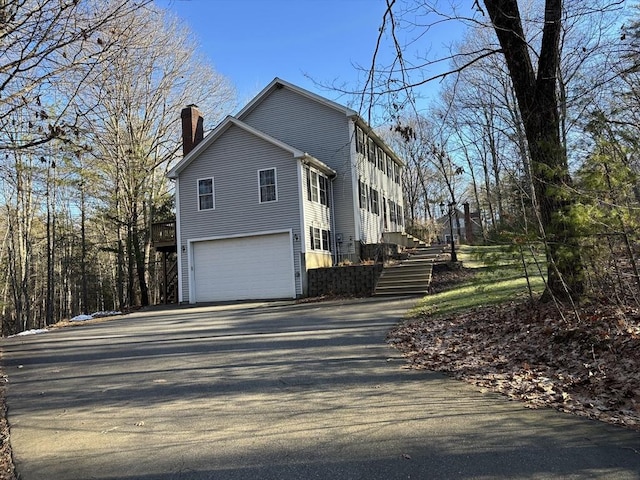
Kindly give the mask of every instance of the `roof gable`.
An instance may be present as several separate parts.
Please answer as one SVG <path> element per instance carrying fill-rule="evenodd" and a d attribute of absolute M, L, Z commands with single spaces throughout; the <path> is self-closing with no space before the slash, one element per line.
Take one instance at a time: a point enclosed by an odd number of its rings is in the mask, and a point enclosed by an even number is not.
<path fill-rule="evenodd" d="M 184 169 L 195 159 L 227 131 L 230 127 L 234 126 L 238 127 L 251 134 L 290 153 L 294 159 L 304 159 L 309 163 L 324 171 L 330 175 L 335 175 L 336 172 L 322 162 L 308 154 L 248 125 L 235 117 L 228 116 L 208 135 L 186 156 L 171 169 L 166 175 L 170 178 L 177 178 Z"/>
<path fill-rule="evenodd" d="M 356 111 L 309 91 L 276 77 L 242 109 L 238 113 L 236 117 L 243 120 L 247 115 L 261 104 L 263 100 L 269 96 L 275 89 L 285 88 L 296 93 L 312 100 L 318 103 L 333 109 L 349 117 L 353 117 L 358 115 Z"/>

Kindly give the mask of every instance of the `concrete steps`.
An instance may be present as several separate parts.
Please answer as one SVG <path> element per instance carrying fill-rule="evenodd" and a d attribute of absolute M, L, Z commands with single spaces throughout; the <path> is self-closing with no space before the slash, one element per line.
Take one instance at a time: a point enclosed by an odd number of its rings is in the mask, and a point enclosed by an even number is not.
<path fill-rule="evenodd" d="M 411 235 L 404 232 L 385 232 L 382 236 L 384 242 L 396 244 L 401 246 L 405 248 L 429 248 L 429 246 L 423 241 Z"/>
<path fill-rule="evenodd" d="M 384 268 L 377 283 L 374 293 L 375 297 L 385 295 L 391 296 L 424 295 L 428 293 L 432 275 L 434 261 L 442 254 L 442 247 L 428 247 L 425 245 L 417 247 L 409 254 L 409 258 L 396 265 L 389 266 Z"/>

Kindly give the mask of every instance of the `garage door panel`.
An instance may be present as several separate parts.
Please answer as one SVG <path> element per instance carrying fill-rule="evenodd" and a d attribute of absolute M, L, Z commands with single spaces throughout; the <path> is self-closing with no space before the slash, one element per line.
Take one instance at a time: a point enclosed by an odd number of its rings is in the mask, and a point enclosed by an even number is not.
<path fill-rule="evenodd" d="M 193 243 L 193 258 L 195 301 L 200 302 L 251 299 L 290 298 L 295 296 L 293 260 L 289 233 L 197 242 Z"/>

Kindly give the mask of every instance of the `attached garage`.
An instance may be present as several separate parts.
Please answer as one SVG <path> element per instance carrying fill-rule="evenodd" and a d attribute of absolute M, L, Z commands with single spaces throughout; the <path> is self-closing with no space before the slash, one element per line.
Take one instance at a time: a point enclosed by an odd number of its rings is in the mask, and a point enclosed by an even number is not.
<path fill-rule="evenodd" d="M 291 237 L 289 232 L 201 241 L 192 242 L 192 282 L 191 294 L 192 302 L 206 302 L 235 300 L 258 299 L 296 298 L 295 277 Z"/>

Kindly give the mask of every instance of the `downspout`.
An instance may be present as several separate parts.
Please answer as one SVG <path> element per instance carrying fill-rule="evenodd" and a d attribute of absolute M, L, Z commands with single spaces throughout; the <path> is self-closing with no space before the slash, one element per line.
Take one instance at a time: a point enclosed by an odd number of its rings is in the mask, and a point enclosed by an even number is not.
<path fill-rule="evenodd" d="M 305 162 L 300 158 L 297 159 L 298 170 L 297 174 L 298 178 L 298 196 L 300 212 L 300 230 L 299 241 L 300 243 L 298 257 L 300 271 L 301 287 L 301 292 L 303 296 L 308 294 L 308 282 L 306 262 L 306 244 L 307 232 L 305 214 L 305 188 L 303 182 L 303 175 L 305 167 Z"/>
<path fill-rule="evenodd" d="M 338 261 L 337 243 L 336 238 L 335 215 L 335 210 L 334 187 L 334 182 L 338 175 L 334 175 L 334 176 L 330 178 L 330 200 L 331 204 L 330 206 L 331 220 L 330 224 L 332 233 L 331 236 L 332 262 L 333 266 L 337 265 Z"/>

